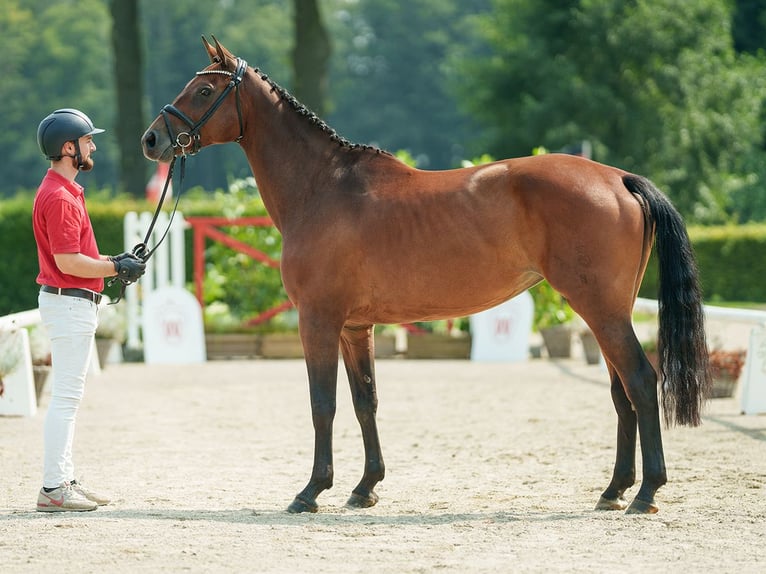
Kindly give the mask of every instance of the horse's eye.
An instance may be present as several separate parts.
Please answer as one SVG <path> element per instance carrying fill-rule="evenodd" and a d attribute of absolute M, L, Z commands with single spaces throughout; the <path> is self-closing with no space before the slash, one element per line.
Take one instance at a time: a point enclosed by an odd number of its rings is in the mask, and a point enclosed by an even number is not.
<path fill-rule="evenodd" d="M 199 93 L 203 96 L 209 96 L 212 92 L 211 88 L 207 87 L 204 87 L 200 89 Z"/>

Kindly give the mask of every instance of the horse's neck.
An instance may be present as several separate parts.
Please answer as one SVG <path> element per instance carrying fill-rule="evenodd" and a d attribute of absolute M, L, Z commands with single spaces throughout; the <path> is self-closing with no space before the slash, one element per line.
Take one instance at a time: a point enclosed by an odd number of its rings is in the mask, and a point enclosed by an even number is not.
<path fill-rule="evenodd" d="M 309 197 L 317 187 L 317 178 L 331 177 L 332 168 L 327 163 L 327 159 L 340 146 L 329 135 L 301 115 L 263 80 L 259 76 L 256 81 L 256 95 L 251 103 L 250 114 L 253 120 L 248 123 L 246 134 L 240 144 L 245 152 L 254 175 L 263 201 L 277 228 L 281 230 L 287 217 L 296 214 L 310 204 Z"/>

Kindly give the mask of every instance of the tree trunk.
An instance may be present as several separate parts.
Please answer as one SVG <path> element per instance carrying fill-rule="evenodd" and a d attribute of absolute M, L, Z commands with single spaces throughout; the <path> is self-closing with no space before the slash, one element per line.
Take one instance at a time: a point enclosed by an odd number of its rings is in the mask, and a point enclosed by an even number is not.
<path fill-rule="evenodd" d="M 295 28 L 295 43 L 293 51 L 293 91 L 296 98 L 318 115 L 322 116 L 326 110 L 327 70 L 331 49 L 329 38 L 320 14 L 317 0 L 293 0 Z"/>
<path fill-rule="evenodd" d="M 117 101 L 116 134 L 120 157 L 119 163 L 120 167 L 119 184 L 121 190 L 137 197 L 143 197 L 148 179 L 148 162 L 144 159 L 140 144 L 140 140 L 145 122 L 143 107 L 144 100 L 142 54 L 139 30 L 138 0 L 110 0 L 110 7 L 112 18 L 112 38 Z"/>

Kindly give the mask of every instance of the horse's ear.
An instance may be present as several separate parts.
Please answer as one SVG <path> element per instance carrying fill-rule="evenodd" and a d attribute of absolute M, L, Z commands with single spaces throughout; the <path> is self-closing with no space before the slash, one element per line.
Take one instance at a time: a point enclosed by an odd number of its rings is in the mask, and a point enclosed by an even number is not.
<path fill-rule="evenodd" d="M 203 44 L 211 60 L 211 63 L 215 62 L 216 55 L 216 51 L 214 47 L 210 45 L 210 44 L 207 40 L 203 34 L 202 38 Z"/>
<path fill-rule="evenodd" d="M 236 66 L 235 60 L 236 60 L 235 56 L 230 52 L 221 44 L 219 42 L 215 36 L 211 35 L 215 43 L 216 54 L 217 56 L 217 61 L 221 63 L 224 69 L 234 69 Z"/>

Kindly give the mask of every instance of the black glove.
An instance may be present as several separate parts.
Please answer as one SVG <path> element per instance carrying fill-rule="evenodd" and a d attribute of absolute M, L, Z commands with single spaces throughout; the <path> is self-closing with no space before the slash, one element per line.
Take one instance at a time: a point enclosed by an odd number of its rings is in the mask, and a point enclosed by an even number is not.
<path fill-rule="evenodd" d="M 111 261 L 121 261 L 127 258 L 134 257 L 135 257 L 133 253 L 128 252 L 124 252 L 116 256 L 110 256 L 109 259 Z"/>
<path fill-rule="evenodd" d="M 145 273 L 146 263 L 131 253 L 124 253 L 109 259 L 113 262 L 117 276 L 122 283 L 131 283 L 136 281 Z"/>

